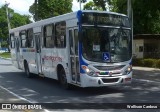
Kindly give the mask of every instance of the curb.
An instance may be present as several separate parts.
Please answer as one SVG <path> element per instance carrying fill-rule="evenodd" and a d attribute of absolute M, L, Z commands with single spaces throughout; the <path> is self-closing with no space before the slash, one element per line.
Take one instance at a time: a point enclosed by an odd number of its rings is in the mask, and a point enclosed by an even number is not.
<path fill-rule="evenodd" d="M 139 67 L 135 66 L 134 65 L 133 70 L 137 70 L 150 71 L 160 71 L 160 69 L 159 68 L 155 68 L 145 67 Z"/>
<path fill-rule="evenodd" d="M 9 60 L 11 60 L 11 58 L 6 58 L 0 57 L 0 59 Z"/>

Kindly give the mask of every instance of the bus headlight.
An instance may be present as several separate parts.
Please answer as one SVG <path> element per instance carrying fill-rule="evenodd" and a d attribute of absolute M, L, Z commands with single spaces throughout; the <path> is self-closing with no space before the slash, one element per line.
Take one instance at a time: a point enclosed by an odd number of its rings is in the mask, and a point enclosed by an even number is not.
<path fill-rule="evenodd" d="M 123 72 L 122 75 L 128 75 L 132 70 L 132 65 L 128 66 Z"/>
<path fill-rule="evenodd" d="M 88 67 L 84 65 L 82 65 L 82 69 L 86 72 L 87 75 L 95 77 L 96 76 L 98 75 L 96 74 L 95 71 Z"/>

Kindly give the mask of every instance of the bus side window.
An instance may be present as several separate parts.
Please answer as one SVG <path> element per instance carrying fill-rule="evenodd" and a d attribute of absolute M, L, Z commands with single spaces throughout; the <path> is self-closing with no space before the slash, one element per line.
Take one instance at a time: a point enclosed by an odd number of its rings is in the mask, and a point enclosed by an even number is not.
<path fill-rule="evenodd" d="M 11 48 L 15 48 L 15 41 L 14 34 L 10 34 L 10 46 Z"/>
<path fill-rule="evenodd" d="M 55 38 L 54 33 L 54 24 L 51 24 L 44 26 L 43 32 L 44 36 L 44 45 L 43 43 L 44 47 L 49 48 L 53 48 L 54 46 L 54 39 L 55 41 L 54 36 Z"/>
<path fill-rule="evenodd" d="M 76 29 L 74 30 L 74 34 L 75 46 L 75 54 L 78 55 L 78 30 Z"/>
<path fill-rule="evenodd" d="M 56 28 L 56 33 L 55 31 L 56 35 L 56 47 L 61 48 L 65 48 L 66 46 L 66 23 L 67 22 L 64 21 L 56 23 L 55 30 Z"/>
<path fill-rule="evenodd" d="M 21 48 L 26 48 L 27 46 L 27 35 L 25 29 L 23 32 L 22 30 L 20 34 L 21 44 Z"/>
<path fill-rule="evenodd" d="M 30 48 L 33 48 L 34 47 L 33 34 L 33 29 L 28 29 L 27 32 L 27 44 L 29 45 L 26 45 Z"/>
<path fill-rule="evenodd" d="M 70 52 L 72 56 L 74 54 L 73 41 L 73 34 L 72 30 L 69 30 L 69 35 L 70 47 Z"/>

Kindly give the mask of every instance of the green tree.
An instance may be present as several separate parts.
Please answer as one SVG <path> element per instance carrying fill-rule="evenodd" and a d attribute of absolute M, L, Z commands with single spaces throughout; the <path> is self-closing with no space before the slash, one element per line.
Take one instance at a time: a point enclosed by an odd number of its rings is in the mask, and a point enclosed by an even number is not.
<path fill-rule="evenodd" d="M 159 0 L 132 0 L 133 12 L 133 22 L 134 34 L 150 34 L 148 33 L 155 34 L 159 34 L 160 32 L 160 5 L 157 5 L 160 3 Z M 113 5 L 112 11 L 116 11 L 117 12 L 126 14 L 127 12 L 127 0 L 112 0 L 112 7 Z"/>
<path fill-rule="evenodd" d="M 106 11 L 107 7 L 106 6 L 107 2 L 109 5 L 111 2 L 111 0 L 93 0 L 93 1 L 97 7 L 101 7 L 103 11 Z"/>
<path fill-rule="evenodd" d="M 100 7 L 95 5 L 96 4 L 92 1 L 88 2 L 87 4 L 85 4 L 83 9 L 86 10 L 104 10 Z"/>
<path fill-rule="evenodd" d="M 89 10 L 101 10 L 106 11 L 108 7 L 107 8 L 108 5 L 106 4 L 111 4 L 111 1 L 113 0 L 95 0 L 88 2 L 84 7 L 85 11 L 86 9 Z"/>
<path fill-rule="evenodd" d="M 6 7 L 4 6 L 3 5 L 0 9 L 0 39 L 3 40 L 7 40 L 8 36 L 8 27 L 7 20 L 6 11 Z M 11 28 L 19 27 L 19 26 L 27 24 L 31 22 L 29 19 L 30 19 L 30 16 L 26 15 L 21 15 L 17 13 L 13 12 L 15 11 L 9 8 L 10 9 L 8 9 L 10 14 L 11 12 L 13 16 L 14 17 L 10 18 L 11 26 Z"/>
<path fill-rule="evenodd" d="M 71 12 L 72 12 L 72 1 L 74 0 L 38 0 L 38 4 L 37 5 L 34 3 L 30 6 L 29 11 L 33 16 L 34 21 L 35 20 L 40 20 L 45 19 L 47 18 L 56 16 Z M 36 18 L 37 16 L 37 19 Z"/>
<path fill-rule="evenodd" d="M 3 41 L 1 44 L 1 47 L 8 47 L 8 45 L 7 41 Z"/>

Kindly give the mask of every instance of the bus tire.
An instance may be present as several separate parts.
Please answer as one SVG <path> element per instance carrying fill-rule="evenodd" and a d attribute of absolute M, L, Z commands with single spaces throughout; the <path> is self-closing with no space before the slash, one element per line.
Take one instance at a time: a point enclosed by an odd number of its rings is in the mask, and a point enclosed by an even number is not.
<path fill-rule="evenodd" d="M 26 61 L 24 66 L 25 70 L 25 73 L 27 78 L 31 78 L 32 77 L 32 73 L 31 75 L 27 62 Z"/>
<path fill-rule="evenodd" d="M 64 68 L 61 68 L 59 72 L 59 81 L 61 85 L 64 89 L 70 89 L 70 85 L 67 81 L 66 73 L 65 72 Z"/>

